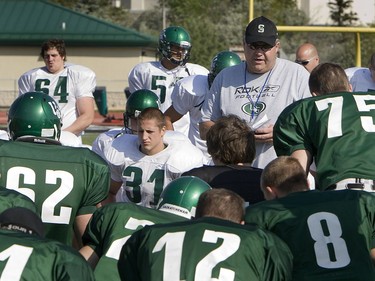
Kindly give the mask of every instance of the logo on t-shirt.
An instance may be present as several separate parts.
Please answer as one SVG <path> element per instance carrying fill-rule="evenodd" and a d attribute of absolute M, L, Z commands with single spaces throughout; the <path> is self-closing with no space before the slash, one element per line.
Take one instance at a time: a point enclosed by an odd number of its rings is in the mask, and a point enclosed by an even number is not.
<path fill-rule="evenodd" d="M 258 102 L 255 106 L 255 108 L 251 102 L 248 103 L 244 104 L 241 109 L 242 111 L 243 112 L 248 115 L 252 115 L 252 113 L 253 111 L 255 115 L 258 115 L 266 109 L 266 104 L 263 102 Z"/>

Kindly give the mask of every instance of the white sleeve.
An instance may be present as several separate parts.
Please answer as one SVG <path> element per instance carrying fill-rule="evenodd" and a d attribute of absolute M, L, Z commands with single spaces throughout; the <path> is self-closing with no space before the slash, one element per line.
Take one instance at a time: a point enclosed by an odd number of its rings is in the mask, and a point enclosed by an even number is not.
<path fill-rule="evenodd" d="M 141 65 L 136 65 L 130 72 L 128 76 L 128 80 L 129 88 L 130 93 L 134 93 L 133 92 L 138 90 L 143 89 L 142 80 L 142 72 L 140 69 Z"/>
<path fill-rule="evenodd" d="M 31 75 L 28 75 L 28 73 L 24 73 L 18 80 L 19 95 L 23 94 L 27 92 L 33 91 L 33 86 L 31 83 Z"/>
<path fill-rule="evenodd" d="M 184 87 L 184 83 L 180 83 L 183 79 L 179 81 L 178 81 L 173 90 L 171 96 L 172 103 L 173 107 L 179 114 L 184 115 L 189 112 L 190 109 L 194 107 L 194 96 L 189 93 Z"/>
<path fill-rule="evenodd" d="M 186 66 L 187 69 L 190 75 L 208 75 L 209 71 L 209 70 L 204 67 L 200 65 L 191 63 L 187 63 Z"/>
<path fill-rule="evenodd" d="M 171 157 L 168 161 L 172 172 L 179 173 L 181 174 L 190 170 L 194 168 L 201 167 L 206 162 L 203 154 L 201 150 L 196 147 L 189 142 L 176 141 L 172 144 L 177 148 L 175 148 Z M 172 169 L 172 167 L 176 169 L 174 172 Z"/>
<path fill-rule="evenodd" d="M 62 145 L 65 146 L 78 147 L 82 147 L 82 144 L 81 139 L 74 134 L 68 131 L 62 130 L 61 132 L 60 139 L 59 139 Z"/>
<path fill-rule="evenodd" d="M 208 93 L 205 97 L 204 103 L 203 103 L 201 111 L 202 115 L 201 122 L 211 121 L 215 121 L 221 117 L 220 103 L 220 99 L 221 83 L 219 83 L 220 79 L 216 79 L 219 77 L 217 76 L 214 81 Z"/>
<path fill-rule="evenodd" d="M 72 65 L 68 67 L 69 74 L 67 74 L 71 77 L 72 81 L 76 87 L 75 88 L 75 93 L 74 93 L 77 99 L 83 97 L 92 97 L 93 99 L 93 93 L 96 87 L 96 76 L 94 72 L 90 69 L 89 68 L 78 65 Z"/>

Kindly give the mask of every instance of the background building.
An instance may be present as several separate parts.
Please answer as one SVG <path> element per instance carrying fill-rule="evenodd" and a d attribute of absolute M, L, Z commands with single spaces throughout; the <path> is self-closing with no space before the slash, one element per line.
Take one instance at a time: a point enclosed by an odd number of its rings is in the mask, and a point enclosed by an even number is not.
<path fill-rule="evenodd" d="M 310 18 L 310 25 L 332 25 L 333 23 L 330 17 L 328 4 L 329 0 L 297 0 L 297 6 L 303 11 L 304 11 L 308 18 Z M 352 9 L 353 12 L 356 12 L 359 19 L 358 22 L 359 25 L 364 26 L 369 25 L 375 22 L 375 0 L 353 0 Z"/>
<path fill-rule="evenodd" d="M 112 0 L 114 6 L 117 7 L 122 7 L 131 11 L 142 11 L 151 9 L 158 5 L 159 1 L 157 0 Z"/>
<path fill-rule="evenodd" d="M 44 66 L 44 62 L 39 55 L 41 45 L 44 41 L 54 38 L 64 39 L 67 47 L 67 59 L 68 63 L 80 64 L 90 68 L 97 74 L 97 86 L 106 88 L 109 109 L 124 110 L 125 106 L 124 88 L 128 86 L 127 77 L 131 69 L 138 63 L 156 59 L 156 50 L 158 39 L 88 16 L 42 0 L 0 0 L 0 107 L 7 108 L 18 95 L 17 79 L 25 72 L 33 68 Z"/>

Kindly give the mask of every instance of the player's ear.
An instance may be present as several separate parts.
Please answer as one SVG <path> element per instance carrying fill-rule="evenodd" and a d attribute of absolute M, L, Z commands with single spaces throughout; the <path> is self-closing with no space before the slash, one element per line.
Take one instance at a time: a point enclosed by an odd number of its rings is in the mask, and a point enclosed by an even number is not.
<path fill-rule="evenodd" d="M 265 186 L 267 187 L 263 187 L 262 189 L 265 199 L 268 200 L 276 199 L 277 197 L 277 195 L 274 189 L 275 188 L 273 188 L 269 186 Z"/>
<path fill-rule="evenodd" d="M 166 131 L 166 126 L 164 126 L 161 128 L 161 133 L 163 137 Z"/>
<path fill-rule="evenodd" d="M 313 97 L 318 96 L 315 92 L 311 92 L 311 94 Z"/>
<path fill-rule="evenodd" d="M 266 199 L 269 200 L 275 199 L 278 198 L 277 193 L 275 188 L 271 186 L 267 186 L 266 189 L 267 195 Z"/>

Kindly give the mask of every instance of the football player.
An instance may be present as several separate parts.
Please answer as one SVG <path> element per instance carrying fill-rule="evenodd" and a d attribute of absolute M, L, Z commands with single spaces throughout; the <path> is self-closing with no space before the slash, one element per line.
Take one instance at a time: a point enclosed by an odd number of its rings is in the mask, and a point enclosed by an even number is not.
<path fill-rule="evenodd" d="M 129 85 L 129 89 L 131 93 L 141 89 L 148 89 L 154 92 L 159 98 L 161 106 L 160 109 L 164 112 L 168 109 L 171 104 L 171 93 L 177 81 L 184 77 L 196 74 L 200 74 L 207 75 L 208 70 L 200 65 L 189 63 L 190 53 L 192 45 L 190 35 L 183 27 L 177 26 L 171 26 L 161 31 L 159 38 L 159 45 L 158 50 L 161 56 L 161 60 L 159 61 L 141 63 L 135 66 L 130 72 L 128 76 Z M 175 130 L 183 133 L 188 137 L 189 123 L 189 116 L 187 115 L 174 124 Z"/>
<path fill-rule="evenodd" d="M 159 108 L 160 103 L 158 98 L 156 94 L 149 90 L 144 89 L 140 90 L 136 90 L 135 95 L 130 95 L 126 102 L 126 108 L 123 114 L 124 118 L 124 128 L 115 128 L 100 134 L 98 136 L 94 141 L 92 145 L 92 150 L 103 158 L 105 159 L 105 155 L 104 151 L 109 147 L 114 139 L 119 136 L 123 134 L 136 134 L 137 123 L 136 119 L 140 112 L 148 107 Z"/>
<path fill-rule="evenodd" d="M 287 107 L 280 115 L 275 125 L 274 146 L 278 155 L 290 155 L 299 159 L 302 166 L 307 170 L 314 159 L 316 167 L 316 185 L 319 190 L 340 189 L 359 189 L 374 192 L 373 172 L 374 168 L 371 145 L 375 142 L 374 113 L 372 102 L 375 98 L 375 94 L 368 92 L 351 92 L 351 86 L 344 70 L 340 65 L 333 63 L 321 63 L 310 73 L 309 84 L 311 92 L 315 97 L 299 101 Z"/>
<path fill-rule="evenodd" d="M 43 92 L 29 92 L 18 97 L 11 105 L 8 115 L 8 131 L 11 141 L 0 141 L 0 185 L 17 191 L 25 195 L 35 202 L 38 211 L 44 224 L 47 238 L 58 240 L 71 246 L 73 236 L 75 231 L 78 243 L 92 214 L 96 210 L 96 205 L 107 197 L 110 180 L 110 172 L 107 163 L 93 152 L 86 148 L 61 146 L 59 139 L 61 131 L 61 116 L 58 105 L 53 98 Z"/>
<path fill-rule="evenodd" d="M 287 243 L 294 257 L 293 262 L 293 280 L 303 280 L 307 281 L 320 280 L 356 280 L 366 281 L 375 280 L 374 260 L 375 252 L 373 241 L 373 236 L 375 229 L 375 197 L 371 194 L 363 191 L 353 190 L 327 191 L 323 192 L 315 190 L 309 190 L 305 172 L 298 160 L 290 156 L 282 156 L 270 162 L 264 169 L 261 179 L 261 188 L 267 200 L 248 207 L 246 211 L 245 222 L 253 225 L 254 223 L 265 229 L 272 231 Z"/>
<path fill-rule="evenodd" d="M 121 250 L 118 265 L 120 277 L 122 281 L 157 280 L 184 280 L 188 281 L 207 280 L 290 280 L 292 268 L 292 256 L 286 244 L 273 233 L 263 230 L 257 226 L 243 226 L 244 207 L 242 198 L 235 193 L 225 189 L 212 189 L 205 192 L 199 197 L 195 220 L 147 226 L 137 231 L 130 237 Z"/>
<path fill-rule="evenodd" d="M 208 183 L 214 188 L 219 188 L 224 187 L 239 194 L 245 200 L 246 204 L 253 204 L 265 200 L 260 189 L 260 177 L 263 170 L 251 166 L 255 156 L 255 144 L 254 133 L 244 120 L 235 115 L 224 116 L 217 120 L 207 133 L 207 148 L 212 158 L 214 165 L 205 165 L 201 167 L 195 168 L 182 174 L 184 176 L 196 176 L 202 179 Z"/>
<path fill-rule="evenodd" d="M 85 257 L 95 270 L 95 277 L 97 281 L 106 280 L 120 280 L 117 268 L 117 263 L 122 245 L 129 239 L 130 235 L 146 225 L 158 224 L 186 220 L 195 217 L 195 211 L 199 197 L 202 193 L 211 188 L 208 184 L 198 178 L 192 177 L 181 177 L 169 183 L 163 191 L 157 208 L 158 210 L 142 207 L 135 204 L 123 203 L 114 203 L 106 205 L 96 211 L 87 227 L 83 240 L 85 246 L 80 250 L 81 254 Z"/>
<path fill-rule="evenodd" d="M 121 195 L 117 195 L 117 201 L 132 202 L 148 207 L 155 208 L 162 190 L 170 181 L 179 177 L 182 173 L 195 167 L 202 166 L 204 161 L 203 153 L 197 148 L 182 134 L 177 132 L 182 138 L 175 137 L 165 141 L 164 136 L 166 131 L 164 114 L 158 109 L 154 108 L 146 108 L 137 116 L 137 128 L 138 136 L 127 134 L 118 137 L 113 140 L 110 147 L 105 152 L 105 158 L 111 169 L 111 182 L 110 195 L 106 203 L 114 201 L 117 193 L 122 185 Z"/>
<path fill-rule="evenodd" d="M 7 280 L 11 281 L 22 280 L 38 280 L 61 281 L 65 280 L 94 281 L 94 276 L 90 267 L 78 252 L 74 250 L 70 247 L 59 242 L 43 238 L 43 224 L 37 214 L 25 208 L 19 207 L 14 207 L 7 210 L 0 214 L 0 274 L 1 280 Z"/>
<path fill-rule="evenodd" d="M 27 92 L 40 91 L 50 95 L 58 104 L 61 110 L 62 116 L 62 129 L 73 133 L 78 136 L 91 124 L 94 118 L 94 103 L 93 92 L 96 86 L 96 76 L 93 71 L 83 66 L 71 64 L 66 64 L 66 50 L 64 40 L 54 39 L 46 41 L 42 45 L 40 55 L 44 62 L 46 67 L 35 68 L 23 74 L 18 80 L 19 96 Z"/>
<path fill-rule="evenodd" d="M 168 130 L 173 130 L 173 124 L 182 118 L 185 114 L 189 113 L 190 119 L 189 138 L 194 145 L 201 149 L 207 159 L 207 165 L 211 162 L 210 156 L 207 152 L 206 142 L 200 138 L 199 129 L 199 124 L 201 117 L 201 107 L 204 101 L 205 96 L 208 92 L 215 77 L 224 68 L 239 64 L 241 61 L 240 57 L 235 52 L 223 51 L 215 55 L 211 62 L 210 71 L 208 75 L 192 75 L 178 81 L 171 94 L 172 104 L 165 112 L 166 120 L 166 125 Z"/>

